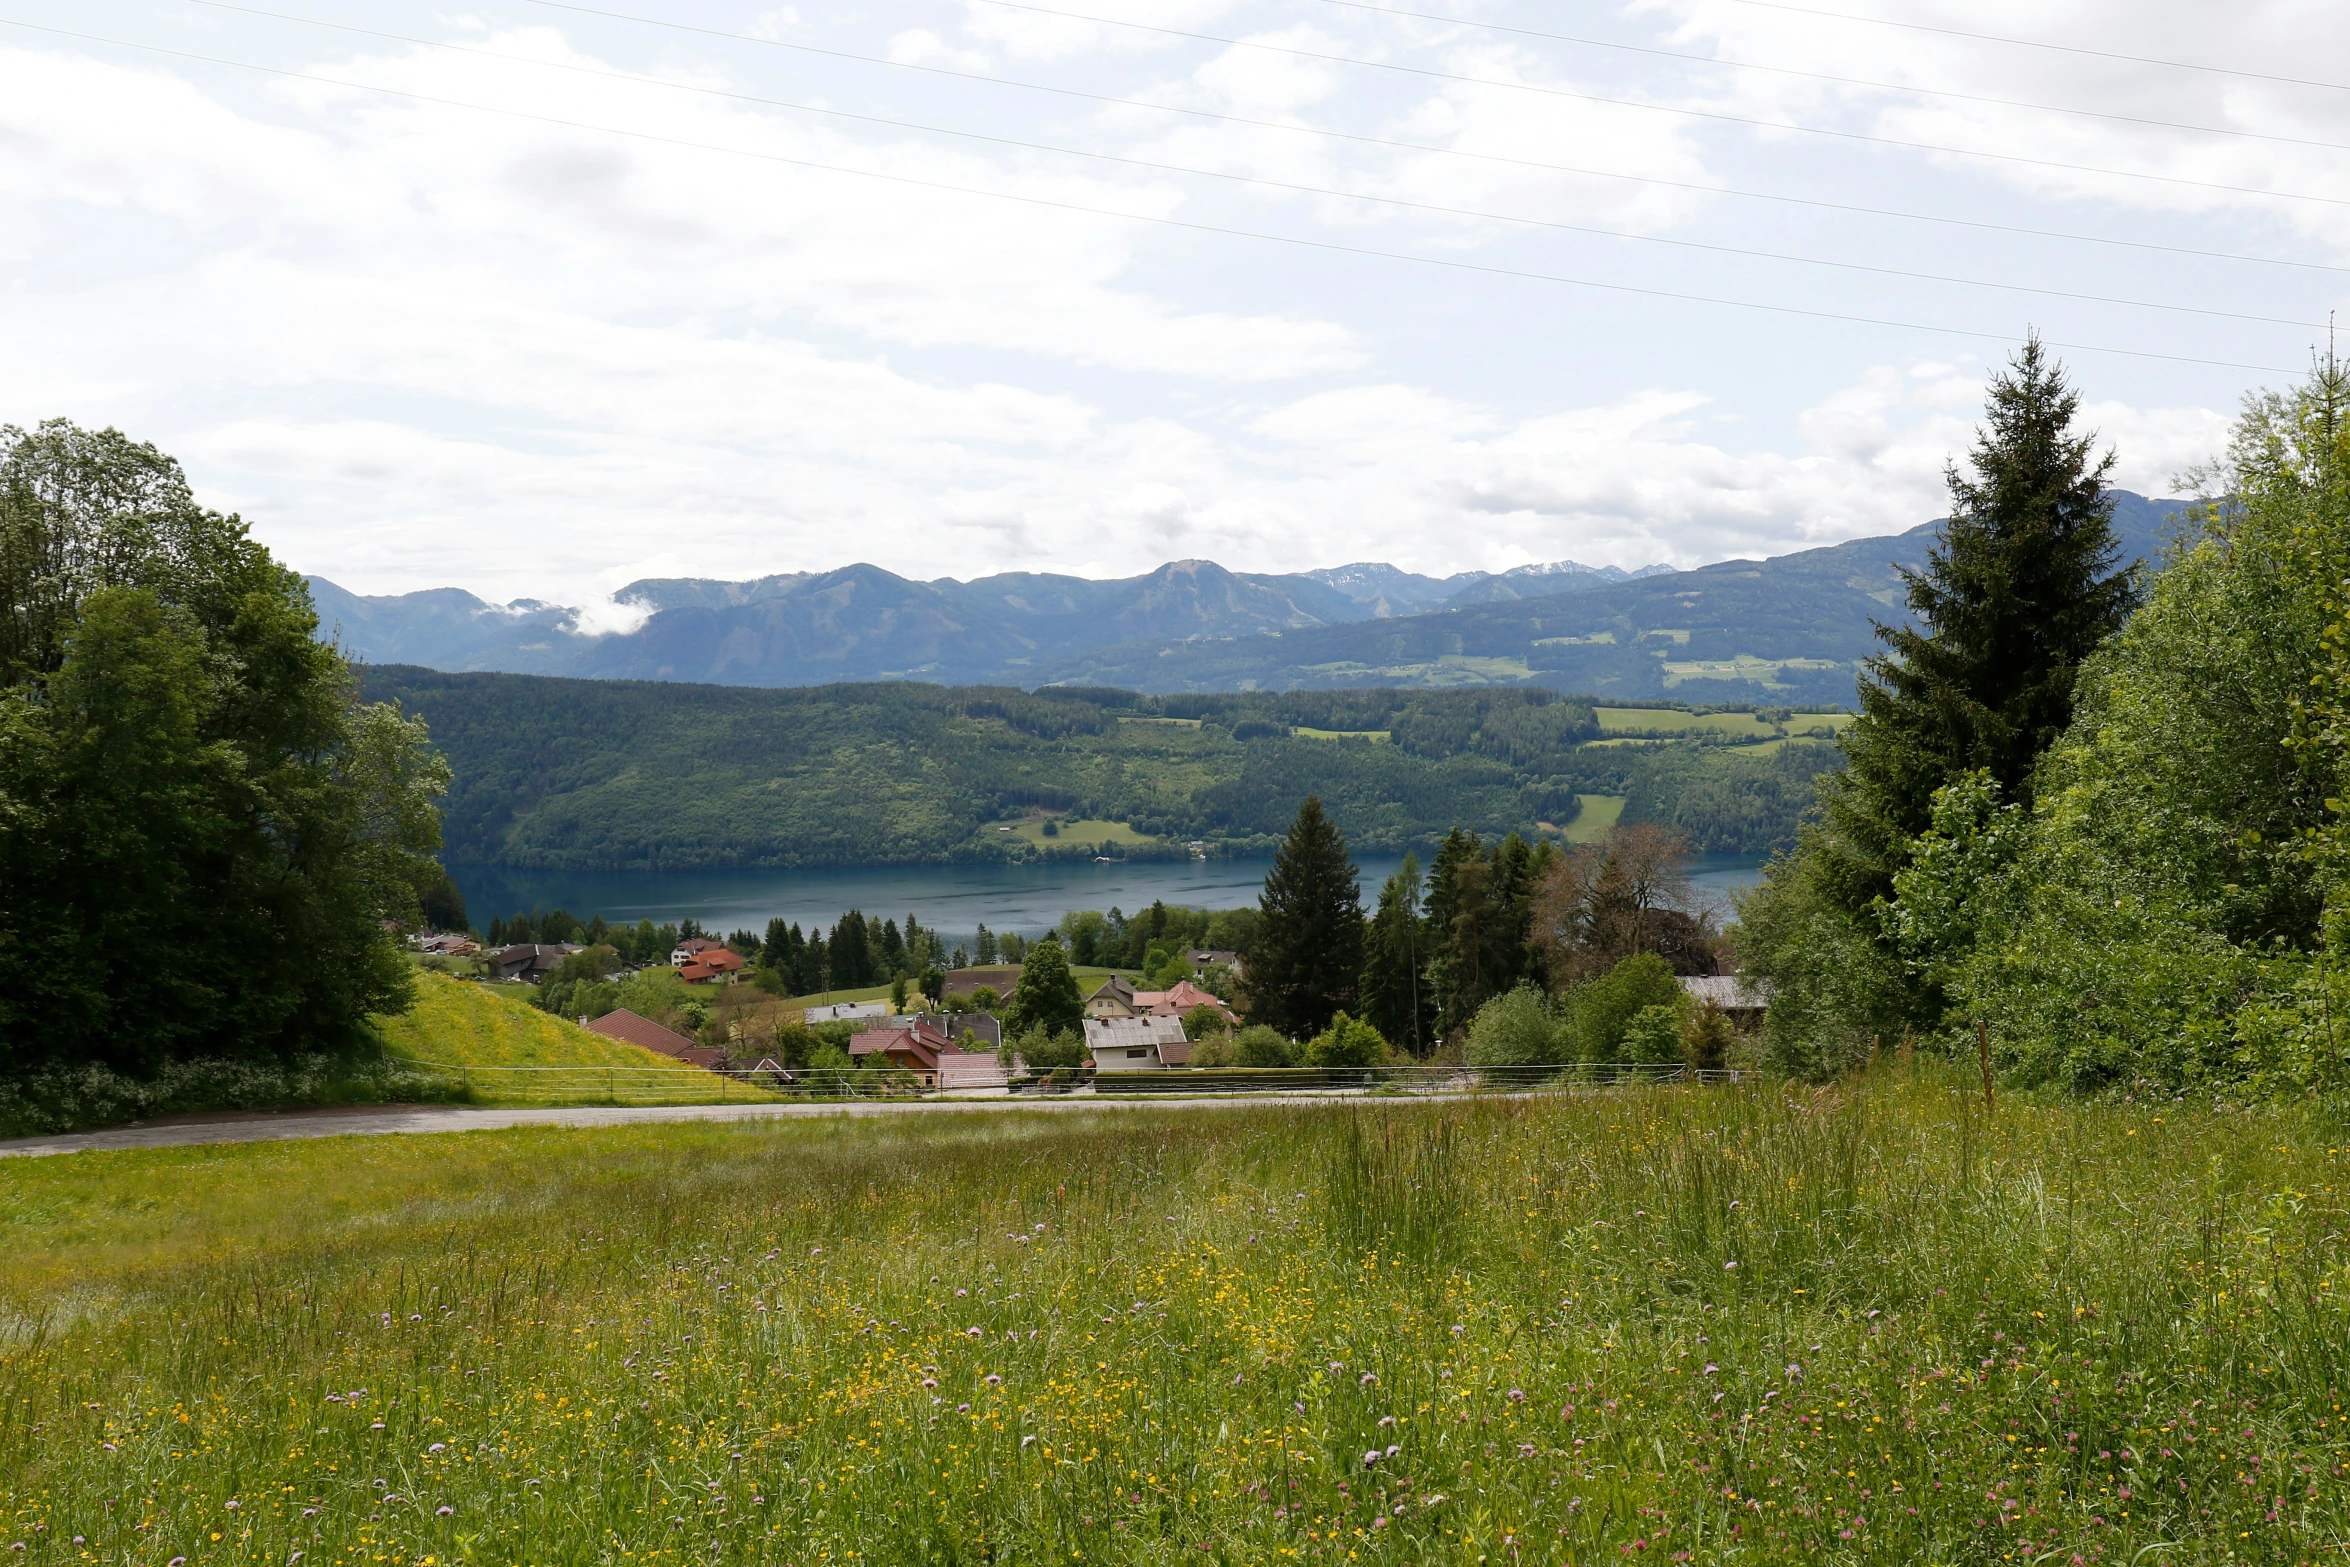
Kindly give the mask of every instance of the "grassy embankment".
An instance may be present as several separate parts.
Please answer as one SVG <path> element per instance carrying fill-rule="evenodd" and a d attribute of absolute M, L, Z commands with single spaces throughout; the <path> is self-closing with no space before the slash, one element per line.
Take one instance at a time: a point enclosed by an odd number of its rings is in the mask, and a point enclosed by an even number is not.
<path fill-rule="evenodd" d="M 85 1155 L 15 1167 L 0 1192 L 0 1504 L 23 1561 L 199 1562 L 832 1561 L 2315 1562 L 2350 1530 L 2341 1132 L 2313 1111 L 2017 1103 L 1987 1113 L 1963 1083 L 1926 1075 L 1791 1102 L 1771 1087 L 1445 1106 L 1053 1114 L 505 1133 Z"/>
<path fill-rule="evenodd" d="M 378 1033 L 392 1055 L 461 1070 L 469 1101 L 486 1105 L 606 1099 L 630 1102 L 696 1103 L 755 1097 L 754 1092 L 712 1074 L 626 1042 L 610 1039 L 531 1006 L 523 994 L 420 972 L 416 1000 L 407 1013 L 377 1019 Z"/>

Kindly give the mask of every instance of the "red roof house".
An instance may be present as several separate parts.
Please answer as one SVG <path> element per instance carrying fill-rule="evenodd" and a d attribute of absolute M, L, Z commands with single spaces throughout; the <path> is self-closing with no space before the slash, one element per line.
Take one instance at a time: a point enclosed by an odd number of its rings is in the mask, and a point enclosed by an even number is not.
<path fill-rule="evenodd" d="M 622 1008 L 602 1016 L 585 1025 L 590 1032 L 640 1046 L 663 1055 L 686 1060 L 690 1052 L 704 1051 L 697 1042 Z"/>

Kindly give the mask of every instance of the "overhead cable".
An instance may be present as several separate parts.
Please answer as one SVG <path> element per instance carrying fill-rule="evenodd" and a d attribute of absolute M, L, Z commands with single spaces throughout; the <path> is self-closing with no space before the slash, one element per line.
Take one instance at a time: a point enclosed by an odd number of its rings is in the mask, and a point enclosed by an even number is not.
<path fill-rule="evenodd" d="M 2350 266 L 2216 250 L 1888 208 L 1580 166 L 1253 117 L 854 52 L 804 42 L 733 32 L 563 0 L 524 0 L 546 8 L 763 47 L 1124 108 L 1135 108 L 1214 122 L 1487 163 L 1863 216 L 2245 264 L 2349 274 Z"/>
<path fill-rule="evenodd" d="M 824 162 L 450 98 L 142 42 L 114 38 L 0 16 L 0 26 L 348 90 L 572 130 L 959 195 L 965 195 L 1188 232 L 1278 244 L 1327 253 L 1399 262 L 1456 272 L 1778 315 L 2008 344 L 2012 334 L 1663 289 L 1378 248 L 1099 207 L 1053 198 Z M 2050 346 L 2068 350 L 2288 376 L 2300 373 L 2286 367 L 2048 339 Z"/>
<path fill-rule="evenodd" d="M 2171 69 L 2338 91 L 2350 91 L 2350 84 L 2325 81 L 2199 63 L 2133 55 L 2119 52 L 1973 31 L 1943 26 L 1861 15 L 1775 0 L 1732 0 L 1753 7 L 1814 16 L 1847 22 L 1922 32 L 1979 41 Z"/>
<path fill-rule="evenodd" d="M 2222 126 L 2195 124 L 2065 105 L 2043 103 L 1827 73 L 1704 54 L 1405 9 L 1364 0 L 1318 0 L 1329 6 L 1469 29 L 1698 64 L 1730 70 L 1754 72 L 1923 97 L 2095 119 L 2117 123 L 2203 135 L 2231 137 L 2349 152 L 2350 144 Z"/>
<path fill-rule="evenodd" d="M 2228 183 L 1974 149 L 1733 113 L 1648 102 L 1549 85 L 1478 76 L 1268 42 L 1206 33 L 1058 9 L 1022 0 L 977 0 L 1001 8 L 1328 63 L 1541 96 L 1900 149 L 2272 199 L 2335 206 L 2350 206 L 2350 198 L 2234 185 Z"/>
<path fill-rule="evenodd" d="M 238 4 L 231 0 L 192 0 L 207 7 L 382 40 L 725 100 L 1136 168 L 1305 195 L 1378 204 L 1420 213 L 1499 223 L 1712 253 L 1950 285 L 2319 331 L 2324 324 L 2244 312 L 1957 276 L 1622 230 L 1507 213 L 1490 212 L 1192 166 L 924 123 L 706 86 L 605 67 L 542 59 Z"/>

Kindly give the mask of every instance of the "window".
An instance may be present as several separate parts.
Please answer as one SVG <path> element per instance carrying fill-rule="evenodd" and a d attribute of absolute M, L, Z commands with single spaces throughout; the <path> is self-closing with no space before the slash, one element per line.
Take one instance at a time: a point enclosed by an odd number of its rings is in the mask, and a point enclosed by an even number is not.
<path fill-rule="evenodd" d="M 1150 1053 L 1144 1048 L 1129 1048 L 1126 1052 L 1127 1059 L 1143 1059 Z"/>

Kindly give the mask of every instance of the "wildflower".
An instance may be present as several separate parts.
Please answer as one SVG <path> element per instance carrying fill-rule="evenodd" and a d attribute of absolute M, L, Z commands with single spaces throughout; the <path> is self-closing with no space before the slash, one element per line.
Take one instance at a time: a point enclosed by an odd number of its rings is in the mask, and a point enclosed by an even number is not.
<path fill-rule="evenodd" d="M 982 1329 L 976 1325 L 966 1329 L 966 1336 L 975 1339 L 982 1337 Z"/>
<path fill-rule="evenodd" d="M 371 1423 L 370 1429 L 376 1431 L 380 1431 L 385 1429 L 385 1423 L 379 1420 Z"/>
<path fill-rule="evenodd" d="M 1232 1382 L 1232 1386 L 1240 1386 L 1243 1382 L 1243 1375 L 1236 1372 Z"/>
<path fill-rule="evenodd" d="M 985 1384 L 991 1387 L 999 1386 L 1003 1383 L 1000 1375 L 991 1373 L 984 1378 Z"/>
<path fill-rule="evenodd" d="M 933 1389 L 938 1385 L 937 1380 L 933 1377 L 925 1377 L 921 1379 L 919 1386 L 925 1389 Z"/>
<path fill-rule="evenodd" d="M 118 1450 L 116 1444 L 108 1442 L 101 1444 L 102 1450 L 112 1452 Z"/>
<path fill-rule="evenodd" d="M 225 1510 L 234 1511 L 238 1510 L 240 1505 L 238 1501 L 232 1498 L 224 1503 Z"/>
<path fill-rule="evenodd" d="M 957 1405 L 956 1410 L 957 1414 L 968 1414 L 971 1408 L 970 1404 L 966 1402 Z"/>
<path fill-rule="evenodd" d="M 1359 1378 L 1359 1386 L 1367 1388 L 1377 1383 L 1379 1379 L 1376 1374 L 1366 1372 Z"/>
<path fill-rule="evenodd" d="M 1724 1267 L 1725 1271 L 1733 1272 L 1737 1270 L 1739 1264 L 1734 1260 L 1725 1262 Z"/>
<path fill-rule="evenodd" d="M 1713 1375 L 1718 1373 L 1719 1369 L 1718 1365 L 1713 1363 L 1707 1363 L 1703 1369 L 1702 1375 Z"/>
<path fill-rule="evenodd" d="M 436 1517 L 445 1517 L 452 1516 L 455 1510 L 453 1506 L 443 1505 L 436 1509 Z"/>
<path fill-rule="evenodd" d="M 1337 1361 L 1333 1361 L 1329 1363 L 1329 1369 L 1332 1374 L 1337 1374 L 1343 1370 L 1343 1362 Z"/>
<path fill-rule="evenodd" d="M 1521 1389 L 1513 1388 L 1508 1391 L 1507 1398 L 1510 1403 L 1523 1403 L 1527 1397 Z"/>
<path fill-rule="evenodd" d="M 958 1288 L 955 1292 L 956 1298 L 965 1298 L 968 1294 L 968 1290 L 964 1288 Z"/>
<path fill-rule="evenodd" d="M 1395 1417 L 1390 1415 L 1380 1417 L 1377 1423 L 1378 1428 L 1386 1428 L 1394 1426 L 1397 1422 Z"/>
<path fill-rule="evenodd" d="M 1036 1438 L 1033 1434 L 1022 1436 L 1020 1447 L 1023 1449 L 1035 1442 Z"/>
<path fill-rule="evenodd" d="M 1374 1519 L 1372 1526 L 1375 1529 L 1386 1529 L 1389 1525 L 1389 1519 L 1383 1515 Z"/>
<path fill-rule="evenodd" d="M 1384 1455 L 1379 1449 L 1373 1449 L 1365 1452 L 1362 1458 L 1363 1465 L 1367 1468 L 1375 1467 L 1380 1461 Z"/>
<path fill-rule="evenodd" d="M 445 1451 L 446 1447 L 446 1443 L 436 1442 L 429 1445 L 427 1453 L 436 1454 Z"/>
<path fill-rule="evenodd" d="M 1463 1324 L 1455 1324 L 1450 1327 L 1450 1332 L 1456 1336 L 1463 1334 L 1466 1330 Z"/>
<path fill-rule="evenodd" d="M 1385 1449 L 1385 1456 L 1391 1458 L 1397 1456 L 1400 1452 L 1400 1445 L 1391 1445 Z"/>

